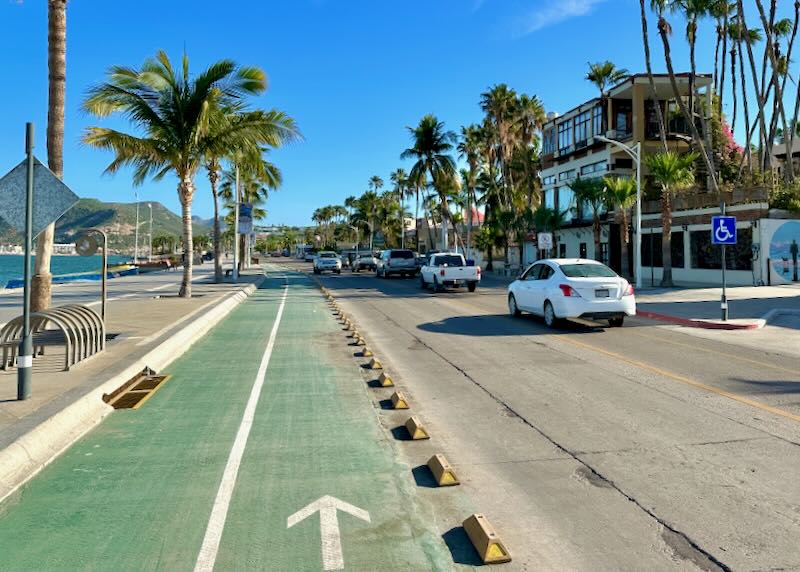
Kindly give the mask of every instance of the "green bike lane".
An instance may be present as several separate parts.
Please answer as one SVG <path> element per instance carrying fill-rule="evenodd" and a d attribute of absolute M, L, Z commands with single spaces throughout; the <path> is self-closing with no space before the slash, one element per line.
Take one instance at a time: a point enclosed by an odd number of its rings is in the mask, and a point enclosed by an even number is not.
<path fill-rule="evenodd" d="M 268 570 L 449 570 L 455 567 L 437 525 L 437 508 L 419 499 L 409 467 L 397 461 L 391 437 L 380 427 L 375 402 L 318 290 L 305 275 L 274 271 L 257 292 L 167 369 L 174 376 L 140 410 L 115 412 L 0 507 L 0 569 L 7 570 Z M 244 431 L 247 405 L 265 357 L 269 359 L 243 451 L 223 509 L 214 503 L 229 474 L 234 444 Z M 220 541 L 198 560 L 201 549 L 215 533 Z M 448 492 L 459 506 L 469 504 L 459 492 Z M 268 344 L 278 314 L 280 319 L 272 344 Z"/>

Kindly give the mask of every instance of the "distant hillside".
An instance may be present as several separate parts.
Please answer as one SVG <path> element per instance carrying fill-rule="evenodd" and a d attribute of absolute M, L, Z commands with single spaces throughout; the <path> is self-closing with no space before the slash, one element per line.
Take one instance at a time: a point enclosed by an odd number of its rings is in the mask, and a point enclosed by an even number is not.
<path fill-rule="evenodd" d="M 102 228 L 109 235 L 109 248 L 115 250 L 132 250 L 135 236 L 136 203 L 107 203 L 94 199 L 82 199 L 56 223 L 56 242 L 61 243 L 73 242 L 76 236 L 81 230 L 92 227 Z M 174 213 L 158 202 L 151 202 L 153 213 L 153 236 L 168 234 L 178 236 L 182 236 L 182 225 L 180 216 Z M 139 204 L 140 236 L 140 245 L 145 245 L 150 227 L 149 222 L 150 210 L 143 201 Z M 0 242 L 7 244 L 22 244 L 22 236 L 0 219 Z M 212 221 L 195 217 L 193 226 L 195 234 L 206 234 L 211 232 Z"/>

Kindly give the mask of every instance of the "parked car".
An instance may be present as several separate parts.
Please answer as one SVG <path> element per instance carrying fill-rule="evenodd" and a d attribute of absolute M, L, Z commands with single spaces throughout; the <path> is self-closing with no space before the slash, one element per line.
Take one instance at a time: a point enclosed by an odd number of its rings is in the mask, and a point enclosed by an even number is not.
<path fill-rule="evenodd" d="M 353 272 L 358 272 L 361 270 L 369 270 L 373 271 L 377 269 L 378 260 L 372 253 L 368 253 L 366 254 L 360 254 L 356 260 L 354 260 L 352 268 Z"/>
<path fill-rule="evenodd" d="M 415 263 L 415 256 L 413 251 L 406 249 L 391 249 L 383 251 L 377 261 L 376 270 L 376 276 L 385 278 L 392 275 L 411 276 L 415 275 L 417 271 Z"/>
<path fill-rule="evenodd" d="M 341 274 L 342 262 L 338 254 L 332 251 L 320 251 L 313 261 L 313 271 L 315 274 L 319 274 L 325 271 L 329 271 L 337 274 Z"/>
<path fill-rule="evenodd" d="M 634 289 L 627 281 L 605 265 L 597 261 L 582 259 L 546 259 L 534 263 L 516 280 L 508 287 L 508 307 L 512 316 L 518 316 L 523 311 L 543 316 L 545 323 L 548 327 L 555 327 L 561 319 L 580 318 L 596 320 L 608 320 L 610 326 L 619 327 L 623 325 L 625 317 L 635 315 L 636 311 Z"/>
<path fill-rule="evenodd" d="M 474 292 L 481 279 L 481 269 L 477 266 L 468 266 L 462 254 L 458 253 L 437 253 L 431 255 L 427 263 L 420 269 L 420 284 L 423 289 L 431 288 L 436 292 L 441 291 L 448 287 L 458 287 L 466 285 L 470 292 Z"/>

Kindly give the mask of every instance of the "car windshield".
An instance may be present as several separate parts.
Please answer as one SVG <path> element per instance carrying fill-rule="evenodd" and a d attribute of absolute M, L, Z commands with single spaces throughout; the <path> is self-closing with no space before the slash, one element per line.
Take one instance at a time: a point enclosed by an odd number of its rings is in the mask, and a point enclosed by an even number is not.
<path fill-rule="evenodd" d="M 369 260 L 373 259 L 373 255 L 368 254 L 366 255 L 361 255 L 360 254 L 359 259 L 365 259 Z"/>
<path fill-rule="evenodd" d="M 414 258 L 413 252 L 408 250 L 399 250 L 395 251 L 391 251 L 390 258 L 395 258 L 410 259 Z"/>
<path fill-rule="evenodd" d="M 616 277 L 617 275 L 613 270 L 602 264 L 585 264 L 577 263 L 575 264 L 568 264 L 560 265 L 560 267 L 565 276 L 571 278 Z"/>
<path fill-rule="evenodd" d="M 331 252 L 324 252 L 319 254 L 320 258 L 335 258 L 336 256 L 336 254 Z"/>
<path fill-rule="evenodd" d="M 452 255 L 448 255 L 444 256 L 437 256 L 435 259 L 435 263 L 440 266 L 445 264 L 451 267 L 459 267 L 464 265 L 463 260 L 460 256 Z"/>

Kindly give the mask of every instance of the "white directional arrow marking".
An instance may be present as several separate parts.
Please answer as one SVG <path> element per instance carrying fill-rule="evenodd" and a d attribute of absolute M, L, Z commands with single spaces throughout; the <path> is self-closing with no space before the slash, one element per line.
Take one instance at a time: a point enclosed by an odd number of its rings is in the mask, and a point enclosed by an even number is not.
<path fill-rule="evenodd" d="M 344 568 L 344 564 L 338 520 L 337 511 L 343 511 L 366 522 L 370 522 L 370 516 L 368 512 L 334 497 L 326 495 L 303 508 L 287 518 L 287 528 L 290 528 L 317 512 L 320 512 L 320 521 L 322 560 L 324 570 L 340 570 Z"/>

